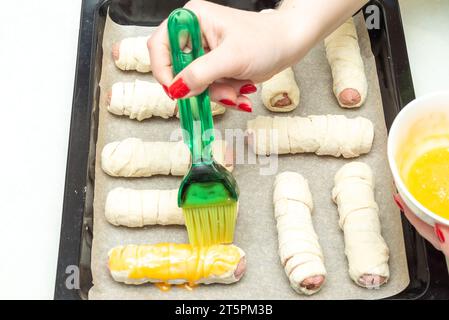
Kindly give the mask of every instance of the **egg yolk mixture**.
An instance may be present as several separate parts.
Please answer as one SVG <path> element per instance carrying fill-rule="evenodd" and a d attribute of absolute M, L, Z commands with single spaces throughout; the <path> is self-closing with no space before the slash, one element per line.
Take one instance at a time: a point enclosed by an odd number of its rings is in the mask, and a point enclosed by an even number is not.
<path fill-rule="evenodd" d="M 434 213 L 439 215 L 444 218 L 449 219 L 449 148 L 437 148 L 429 151 L 418 157 L 412 165 L 406 180 L 406 185 L 413 196 L 425 207 Z"/>

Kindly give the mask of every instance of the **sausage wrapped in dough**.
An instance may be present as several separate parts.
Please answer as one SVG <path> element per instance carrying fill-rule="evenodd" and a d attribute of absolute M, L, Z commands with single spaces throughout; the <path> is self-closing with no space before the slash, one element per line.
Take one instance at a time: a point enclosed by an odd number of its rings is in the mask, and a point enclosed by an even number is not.
<path fill-rule="evenodd" d="M 350 119 L 340 115 L 316 115 L 318 116 L 300 117 L 270 117 L 260 116 L 247 122 L 249 140 L 254 152 L 259 155 L 309 153 L 315 153 L 318 155 L 330 155 L 336 157 L 342 156 L 346 158 L 352 158 L 369 152 L 371 148 L 374 136 L 374 130 L 372 122 L 366 118 L 360 117 Z"/>
<path fill-rule="evenodd" d="M 119 187 L 109 191 L 105 205 L 105 215 L 108 222 L 117 226 L 138 227 L 142 227 L 146 225 L 185 225 L 184 215 L 181 208 L 179 208 L 177 203 L 178 189 L 166 190 L 138 190 Z"/>
<path fill-rule="evenodd" d="M 310 295 L 319 291 L 326 277 L 326 270 L 323 261 L 323 256 L 322 251 L 312 224 L 311 213 L 313 206 L 312 196 L 310 192 L 307 180 L 303 178 L 300 174 L 293 172 L 283 172 L 277 176 L 275 181 L 273 198 L 275 209 L 275 217 L 277 222 L 277 226 L 279 243 L 279 251 L 281 262 L 290 281 L 292 288 L 299 293 Z"/>
<path fill-rule="evenodd" d="M 149 52 L 147 44 L 149 36 L 140 36 L 138 37 L 132 37 L 126 38 L 117 43 L 114 44 L 112 48 L 112 55 L 114 60 L 117 67 L 124 71 L 131 70 L 135 70 L 139 72 L 146 73 L 151 72 L 151 65 Z"/>
<path fill-rule="evenodd" d="M 387 282 L 389 275 L 389 268 L 388 264 L 389 256 L 389 250 L 381 234 L 381 226 L 378 213 L 379 209 L 374 197 L 374 182 L 371 168 L 367 164 L 360 162 L 352 162 L 343 166 L 335 175 L 335 185 L 332 191 L 332 198 L 337 205 L 340 218 L 339 224 L 344 233 L 345 247 L 345 252 L 348 260 L 349 268 L 349 274 L 353 281 L 360 286 L 368 288 L 375 288 Z"/>
<path fill-rule="evenodd" d="M 289 67 L 274 76 L 270 79 L 262 83 L 261 97 L 264 105 L 270 110 L 276 112 L 288 112 L 294 110 L 299 103 L 300 97 L 300 91 L 295 79 L 293 70 Z"/>
<path fill-rule="evenodd" d="M 366 99 L 368 86 L 364 68 L 364 64 L 361 56 L 356 29 L 352 17 L 325 39 L 325 46 L 327 58 L 332 71 L 333 81 L 333 91 L 341 107 L 348 108 L 360 107 Z"/>
<path fill-rule="evenodd" d="M 145 142 L 137 138 L 128 138 L 124 140 L 112 142 L 104 146 L 101 156 L 101 163 L 103 171 L 112 176 L 123 177 L 147 177 L 155 175 L 169 175 L 182 176 L 186 174 L 190 166 L 191 158 L 189 149 L 182 141 L 176 142 Z M 232 171 L 233 167 L 230 155 L 231 151 L 227 149 L 225 141 L 217 140 L 212 143 L 212 151 L 215 159 L 229 170 Z"/>
<path fill-rule="evenodd" d="M 116 115 L 123 115 L 127 116 L 131 119 L 136 119 L 140 121 L 154 116 L 161 117 L 166 119 L 174 116 L 178 116 L 178 109 L 176 101 L 169 98 L 162 88 L 160 84 L 152 82 L 137 80 L 133 82 L 118 82 L 113 84 L 111 92 L 108 95 L 108 111 Z M 211 101 L 211 109 L 212 115 L 218 115 L 225 112 L 225 107 Z"/>
<path fill-rule="evenodd" d="M 245 253 L 239 248 L 233 245 L 215 245 L 207 247 L 195 247 L 188 244 L 162 243 L 153 245 L 131 245 L 115 247 L 109 251 L 109 269 L 114 281 L 137 285 L 147 283 L 182 284 L 186 283 L 190 285 L 218 283 L 227 284 L 238 282 L 245 272 L 246 264 Z"/>

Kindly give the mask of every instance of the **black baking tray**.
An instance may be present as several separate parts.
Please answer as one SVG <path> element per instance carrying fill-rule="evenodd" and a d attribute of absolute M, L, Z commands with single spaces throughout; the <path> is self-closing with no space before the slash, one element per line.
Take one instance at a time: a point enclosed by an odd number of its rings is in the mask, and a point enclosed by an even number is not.
<path fill-rule="evenodd" d="M 54 298 L 59 299 L 86 299 L 88 292 L 92 285 L 92 277 L 90 267 L 93 220 L 94 172 L 98 119 L 99 84 L 103 51 L 101 46 L 105 21 L 108 10 L 111 17 L 115 22 L 126 25 L 158 25 L 174 8 L 182 6 L 186 1 L 110 0 L 83 0 L 81 16 L 76 73 L 71 121 L 59 253 Z M 380 10 L 380 28 L 369 30 L 371 45 L 376 61 L 386 123 L 388 128 L 401 108 L 414 98 L 414 92 L 399 8 L 397 1 L 386 0 L 382 1 L 371 1 L 363 10 L 366 17 L 367 6 L 374 5 Z M 389 299 L 449 298 L 449 281 L 443 258 L 435 250 L 427 248 L 425 242 L 404 217 L 402 221 L 410 279 L 410 284 L 405 290 Z M 248 1 L 214 1 L 221 4 L 247 10 L 260 10 L 273 7 L 277 1 L 246 0 Z"/>

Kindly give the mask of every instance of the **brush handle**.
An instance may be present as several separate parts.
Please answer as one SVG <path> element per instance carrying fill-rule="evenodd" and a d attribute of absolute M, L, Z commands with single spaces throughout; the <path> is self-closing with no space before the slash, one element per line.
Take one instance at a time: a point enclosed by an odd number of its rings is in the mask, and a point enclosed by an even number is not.
<path fill-rule="evenodd" d="M 183 137 L 184 141 L 188 146 L 192 155 L 192 166 L 198 165 L 204 163 L 210 163 L 213 161 L 211 148 L 211 144 L 214 139 L 213 124 L 208 88 L 197 96 L 185 99 L 178 99 L 179 112 L 180 116 L 180 123 L 183 130 Z M 200 25 L 197 18 L 193 12 L 183 8 L 173 10 L 168 19 L 168 32 L 172 58 L 173 70 L 175 76 L 194 60 L 204 54 L 204 50 L 202 46 Z"/>

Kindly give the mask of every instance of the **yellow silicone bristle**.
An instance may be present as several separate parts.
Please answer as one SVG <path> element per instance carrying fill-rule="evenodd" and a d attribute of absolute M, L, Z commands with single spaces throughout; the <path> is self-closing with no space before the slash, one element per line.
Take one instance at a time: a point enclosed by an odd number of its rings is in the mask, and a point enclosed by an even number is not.
<path fill-rule="evenodd" d="M 219 206 L 183 208 L 190 245 L 203 246 L 208 246 L 218 244 L 233 243 L 237 212 L 237 202 L 231 202 L 230 204 Z"/>

